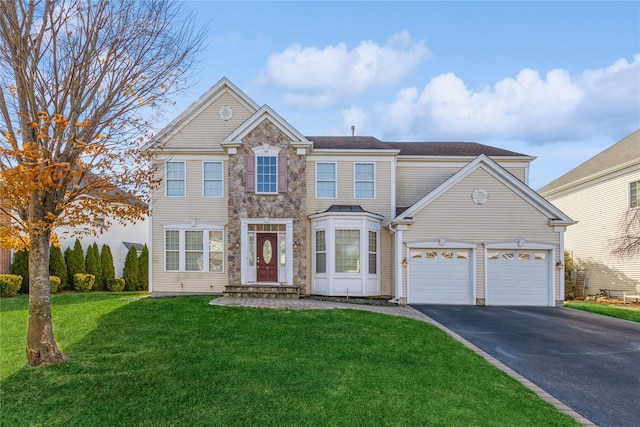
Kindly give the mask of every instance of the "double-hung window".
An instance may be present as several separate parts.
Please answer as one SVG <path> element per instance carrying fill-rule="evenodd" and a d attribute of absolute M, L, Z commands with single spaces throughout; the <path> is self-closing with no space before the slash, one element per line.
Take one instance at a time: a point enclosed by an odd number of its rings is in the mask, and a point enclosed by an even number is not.
<path fill-rule="evenodd" d="M 258 155 L 256 158 L 256 193 L 269 194 L 274 194 L 278 192 L 278 171 L 277 166 L 279 157 L 271 155 L 263 156 Z"/>
<path fill-rule="evenodd" d="M 372 275 L 377 274 L 377 253 L 378 251 L 377 246 L 377 232 L 369 230 L 368 233 L 368 273 Z"/>
<path fill-rule="evenodd" d="M 629 198 L 630 202 L 629 207 L 632 208 L 639 208 L 640 206 L 640 179 L 639 181 L 631 182 L 629 185 Z"/>
<path fill-rule="evenodd" d="M 184 161 L 167 161 L 166 164 L 165 184 L 166 188 L 166 196 L 173 197 L 184 197 L 186 192 L 185 189 L 185 185 L 186 169 Z"/>
<path fill-rule="evenodd" d="M 205 161 L 203 164 L 203 197 L 223 197 L 223 163 L 220 161 Z"/>
<path fill-rule="evenodd" d="M 326 267 L 327 269 L 326 260 L 326 230 L 320 230 L 315 232 L 315 272 L 321 274 L 326 273 Z"/>
<path fill-rule="evenodd" d="M 223 230 L 200 230 L 178 229 L 167 229 L 165 232 L 165 271 L 215 272 L 223 272 L 223 260 L 224 256 L 223 249 Z"/>
<path fill-rule="evenodd" d="M 355 163 L 354 172 L 354 197 L 357 199 L 370 199 L 375 198 L 375 167 L 374 163 Z"/>
<path fill-rule="evenodd" d="M 337 198 L 336 189 L 336 163 L 324 163 L 318 162 L 316 165 L 316 198 Z"/>

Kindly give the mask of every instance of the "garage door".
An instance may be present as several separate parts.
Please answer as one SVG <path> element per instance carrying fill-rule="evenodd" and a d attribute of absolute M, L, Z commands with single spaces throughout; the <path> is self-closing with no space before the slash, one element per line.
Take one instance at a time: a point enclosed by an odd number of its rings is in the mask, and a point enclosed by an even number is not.
<path fill-rule="evenodd" d="M 486 301 L 487 305 L 521 305 L 544 306 L 550 305 L 551 280 L 550 273 L 550 252 L 545 250 L 487 250 L 487 290 Z"/>
<path fill-rule="evenodd" d="M 414 304 L 461 304 L 465 305 L 472 304 L 472 266 L 470 249 L 426 249 L 411 249 L 409 263 L 408 302 Z"/>

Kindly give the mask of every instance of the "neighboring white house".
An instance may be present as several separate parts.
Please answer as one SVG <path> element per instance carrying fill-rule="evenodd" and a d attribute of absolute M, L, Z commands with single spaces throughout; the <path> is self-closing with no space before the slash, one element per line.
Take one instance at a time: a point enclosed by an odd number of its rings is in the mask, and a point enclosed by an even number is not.
<path fill-rule="evenodd" d="M 222 79 L 164 129 L 149 149 L 154 150 L 162 184 L 152 193 L 151 255 L 150 290 L 153 295 L 198 294 L 244 295 L 253 292 L 280 292 L 292 288 L 304 295 L 382 297 L 405 303 L 516 305 L 556 306 L 564 300 L 562 261 L 564 230 L 574 221 L 527 186 L 530 163 L 535 157 L 470 142 L 384 142 L 372 137 L 348 136 L 305 136 L 267 105 L 260 106 L 227 79 Z"/>
<path fill-rule="evenodd" d="M 602 289 L 608 290 L 611 295 L 621 297 L 624 290 L 633 291 L 640 282 L 640 257 L 620 258 L 611 253 L 613 240 L 619 235 L 621 222 L 625 216 L 635 213 L 640 207 L 640 130 L 638 130 L 539 190 L 540 194 L 572 218 L 579 222 L 568 229 L 565 235 L 565 246 L 585 274 L 585 295 L 597 294 Z"/>
<path fill-rule="evenodd" d="M 83 228 L 89 231 L 93 231 L 98 235 L 73 235 L 76 230 L 65 227 L 60 227 L 54 230 L 59 240 L 63 252 L 69 247 L 73 248 L 76 238 L 80 239 L 85 255 L 86 255 L 87 248 L 95 242 L 101 251 L 104 244 L 106 244 L 110 247 L 113 258 L 116 277 L 122 277 L 122 272 L 128 250 L 131 246 L 135 246 L 139 253 L 143 246 L 148 243 L 149 229 L 149 219 L 146 215 L 144 218 L 134 223 L 129 222 L 123 225 L 117 219 L 111 218 L 105 218 L 99 223 Z M 110 224 L 106 230 L 102 225 L 105 224 Z"/>

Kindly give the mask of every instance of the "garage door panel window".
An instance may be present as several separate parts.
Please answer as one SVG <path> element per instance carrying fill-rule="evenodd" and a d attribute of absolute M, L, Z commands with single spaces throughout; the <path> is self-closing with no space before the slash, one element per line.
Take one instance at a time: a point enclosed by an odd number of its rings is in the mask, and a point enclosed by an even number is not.
<path fill-rule="evenodd" d="M 456 252 L 457 258 L 458 259 L 463 259 L 465 260 L 469 258 L 469 251 L 467 250 L 460 250 Z"/>
<path fill-rule="evenodd" d="M 413 258 L 422 258 L 423 254 L 423 251 L 419 250 L 411 249 L 410 252 L 410 257 Z"/>
<path fill-rule="evenodd" d="M 546 252 L 545 252 L 539 251 L 541 252 L 534 252 L 534 260 L 539 261 L 544 261 L 546 258 Z"/>
<path fill-rule="evenodd" d="M 427 251 L 426 256 L 427 259 L 433 259 L 438 258 L 438 252 L 436 251 Z"/>

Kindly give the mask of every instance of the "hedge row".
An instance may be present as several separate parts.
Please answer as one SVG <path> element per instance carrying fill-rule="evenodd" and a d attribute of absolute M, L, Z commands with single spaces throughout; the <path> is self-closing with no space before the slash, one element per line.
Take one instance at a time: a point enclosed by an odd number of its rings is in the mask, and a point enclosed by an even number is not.
<path fill-rule="evenodd" d="M 131 247 L 128 251 L 121 279 L 116 279 L 113 258 L 110 247 L 105 244 L 100 251 L 96 242 L 88 247 L 85 255 L 80 240 L 76 239 L 73 246 L 66 249 L 63 254 L 60 248 L 52 245 L 50 249 L 49 267 L 50 275 L 58 278 L 56 289 L 81 291 L 98 290 L 117 290 L 121 284 L 124 290 L 140 291 L 148 289 L 148 249 L 145 244 L 139 256 L 135 247 Z M 29 287 L 29 255 L 28 250 L 15 252 L 9 273 L 20 278 L 18 293 L 28 293 Z M 77 274 L 93 276 L 93 283 L 88 285 L 87 278 L 75 279 Z"/>

